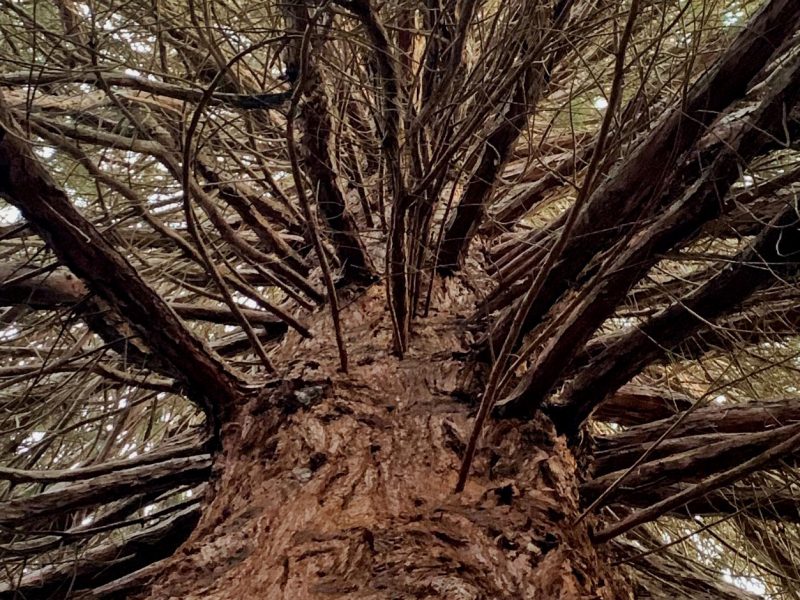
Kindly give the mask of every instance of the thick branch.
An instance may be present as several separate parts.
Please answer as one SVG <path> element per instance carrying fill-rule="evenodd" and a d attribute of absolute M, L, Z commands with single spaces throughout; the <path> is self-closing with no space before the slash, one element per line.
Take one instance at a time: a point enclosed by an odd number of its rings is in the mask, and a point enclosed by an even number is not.
<path fill-rule="evenodd" d="M 489 135 L 484 143 L 484 149 L 478 166 L 469 179 L 466 188 L 446 229 L 439 252 L 437 263 L 439 269 L 445 272 L 450 272 L 463 262 L 468 248 L 484 216 L 487 204 L 495 188 L 498 178 L 509 158 L 514 145 L 523 130 L 528 117 L 543 88 L 544 78 L 541 65 L 537 63 L 535 67 L 529 69 L 517 83 L 510 103 L 499 124 Z"/>
<path fill-rule="evenodd" d="M 689 408 L 693 403 L 692 399 L 684 395 L 672 391 L 637 385 L 630 384 L 624 386 L 600 405 L 594 414 L 594 418 L 600 421 L 615 423 L 625 426 L 632 426 L 668 418 Z"/>
<path fill-rule="evenodd" d="M 800 505 L 797 501 L 797 494 L 789 490 L 778 490 L 770 489 L 760 484 L 749 485 L 742 483 L 736 485 L 712 491 L 703 496 L 691 500 L 684 505 L 673 510 L 670 515 L 677 517 L 690 518 L 701 516 L 731 515 L 738 512 L 759 519 L 767 519 L 800 523 Z M 618 503 L 633 507 L 645 508 L 681 492 L 691 484 L 676 484 L 655 487 L 626 494 L 610 504 Z"/>
<path fill-rule="evenodd" d="M 660 258 L 662 254 L 694 237 L 705 223 L 717 217 L 723 209 L 721 199 L 725 198 L 731 186 L 740 176 L 740 161 L 749 160 L 770 137 L 778 138 L 783 132 L 785 111 L 794 106 L 800 95 L 800 60 L 796 57 L 780 70 L 769 92 L 738 137 L 718 154 L 710 167 L 685 195 L 651 225 L 635 235 L 617 255 L 609 259 L 586 285 L 580 302 L 569 313 L 541 350 L 510 398 L 498 407 L 504 414 L 517 415 L 528 414 L 537 407 L 562 375 L 579 350 L 625 298 L 628 292 Z"/>
<path fill-rule="evenodd" d="M 1 263 L 0 268 L 0 305 L 26 305 L 33 309 L 48 310 L 73 306 L 85 300 L 90 291 L 83 282 L 66 269 L 60 268 L 39 273 L 36 269 L 12 263 Z M 239 325 L 238 321 L 228 308 L 209 307 L 179 302 L 171 302 L 170 305 L 181 318 L 230 325 Z M 287 328 L 286 323 L 265 312 L 248 309 L 240 309 L 251 324 L 261 326 L 278 336 L 285 332 Z"/>
<path fill-rule="evenodd" d="M 796 424 L 769 431 L 749 434 L 706 434 L 666 440 L 660 444 L 649 461 L 640 465 L 624 478 L 623 482 L 604 499 L 606 503 L 621 495 L 635 493 L 650 487 L 695 480 L 730 468 L 786 440 L 797 432 Z M 636 448 L 623 450 L 610 456 L 601 456 L 598 468 L 602 474 L 581 486 L 581 494 L 587 498 L 595 498 L 614 483 L 635 460 L 648 448 L 649 444 L 643 444 Z M 609 468 L 615 467 L 619 470 L 608 472 Z"/>
<path fill-rule="evenodd" d="M 639 425 L 613 435 L 597 436 L 595 440 L 599 451 L 612 453 L 627 447 L 631 447 L 655 441 L 680 418 L 680 422 L 671 432 L 671 438 L 716 433 L 741 433 L 758 432 L 800 422 L 800 398 L 787 398 L 787 399 L 727 405 L 714 404 L 697 409 L 687 416 L 676 415 L 660 420 Z M 604 402 L 595 415 L 604 409 Z M 629 404 L 629 410 L 635 410 Z M 610 401 L 614 401 L 615 395 Z"/>
<path fill-rule="evenodd" d="M 162 491 L 183 485 L 200 483 L 209 477 L 211 462 L 209 455 L 199 455 L 190 457 L 172 459 L 150 465 L 143 465 L 101 475 L 33 496 L 15 499 L 0 503 L 0 525 L 7 527 L 31 526 L 43 519 L 108 502 L 143 492 L 153 492 Z"/>
<path fill-rule="evenodd" d="M 145 465 L 151 465 L 164 462 L 176 458 L 181 458 L 198 454 L 201 449 L 199 445 L 194 444 L 168 448 L 129 459 L 125 459 L 71 469 L 61 469 L 37 471 L 0 467 L 0 479 L 16 483 L 32 482 L 45 484 L 51 483 L 83 480 L 110 474 Z"/>
<path fill-rule="evenodd" d="M 169 363 L 186 383 L 189 396 L 202 407 L 213 421 L 219 421 L 225 412 L 241 399 L 243 382 L 233 371 L 184 325 L 174 311 L 141 278 L 135 270 L 95 227 L 72 206 L 63 190 L 57 187 L 23 140 L 22 132 L 13 122 L 4 104 L 0 106 L 0 192 L 21 211 L 31 225 L 39 231 L 62 261 L 97 294 L 125 316 L 152 348 Z"/>
<path fill-rule="evenodd" d="M 302 49 L 305 28 L 315 26 L 310 21 L 307 9 L 303 2 L 294 2 L 287 12 L 288 29 L 293 37 L 290 41 L 287 56 L 287 72 L 296 78 L 303 68 L 301 85 L 302 97 L 300 112 L 303 125 L 301 150 L 304 168 L 310 180 L 313 194 L 320 212 L 325 219 L 330 230 L 330 236 L 347 280 L 370 282 L 374 279 L 371 264 L 354 218 L 346 206 L 345 198 L 339 186 L 331 155 L 331 118 L 329 104 L 321 74 L 310 58 L 304 60 Z"/>
<path fill-rule="evenodd" d="M 711 492 L 735 482 L 787 455 L 795 453 L 800 445 L 800 425 L 792 426 L 793 433 L 789 438 L 745 462 L 684 489 L 676 494 L 665 499 L 649 507 L 632 514 L 613 525 L 593 535 L 594 541 L 601 542 L 607 541 L 624 533 L 640 525 L 654 520 L 663 515 Z"/>
<path fill-rule="evenodd" d="M 660 356 L 664 348 L 673 347 L 697 331 L 735 309 L 755 291 L 771 281 L 776 275 L 791 273 L 796 269 L 795 253 L 800 252 L 800 231 L 797 225 L 797 214 L 793 205 L 789 205 L 769 224 L 755 241 L 715 276 L 694 292 L 653 317 L 641 326 L 623 336 L 590 361 L 566 388 L 558 405 L 549 406 L 548 411 L 560 427 L 573 432 L 607 396 Z"/>
<path fill-rule="evenodd" d="M 698 358 L 709 352 L 755 345 L 774 339 L 778 336 L 795 335 L 800 331 L 800 310 L 797 300 L 779 296 L 775 298 L 767 291 L 763 293 L 756 293 L 747 301 L 741 313 L 736 313 L 713 324 L 704 324 L 691 336 L 678 342 L 673 346 L 663 346 L 659 354 L 653 357 L 653 362 L 678 357 L 688 360 Z M 576 371 L 585 366 L 592 358 L 596 357 L 628 335 L 629 331 L 623 331 L 618 333 L 598 337 L 590 341 L 578 355 L 571 368 Z M 718 268 L 713 268 L 700 272 L 699 280 L 707 280 L 717 272 Z"/>
<path fill-rule="evenodd" d="M 108 85 L 132 89 L 151 94 L 196 103 L 202 99 L 205 89 L 185 87 L 135 75 L 112 71 L 101 73 L 102 81 Z M 98 74 L 86 71 L 78 72 L 63 71 L 53 72 L 38 72 L 24 71 L 0 75 L 0 86 L 39 86 L 48 84 L 87 83 L 98 83 Z M 286 105 L 291 96 L 291 92 L 243 94 L 219 93 L 213 95 L 210 103 L 248 110 L 275 108 Z"/>

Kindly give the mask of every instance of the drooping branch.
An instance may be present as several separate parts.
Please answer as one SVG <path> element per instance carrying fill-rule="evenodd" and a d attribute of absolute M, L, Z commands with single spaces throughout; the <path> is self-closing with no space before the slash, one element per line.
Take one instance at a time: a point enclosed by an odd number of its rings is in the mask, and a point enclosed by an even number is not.
<path fill-rule="evenodd" d="M 124 318 L 106 302 L 90 293 L 83 282 L 65 269 L 35 269 L 16 263 L 7 263 L 0 266 L 0 303 L 18 307 L 25 306 L 35 309 L 48 309 L 71 308 L 111 349 L 128 362 L 154 371 L 169 377 L 174 377 L 175 373 L 171 365 L 152 352 L 149 347 L 135 332 Z"/>
<path fill-rule="evenodd" d="M 694 519 L 698 516 L 724 516 L 739 513 L 762 519 L 800 523 L 800 506 L 797 502 L 796 494 L 790 489 L 772 489 L 759 483 L 748 484 L 744 482 L 738 484 L 715 490 L 687 502 L 684 506 L 675 508 L 667 514 L 674 517 Z M 692 485 L 685 483 L 670 485 L 658 486 L 625 494 L 619 498 L 615 502 L 636 508 L 645 508 L 665 499 L 676 495 Z"/>
<path fill-rule="evenodd" d="M 190 102 L 198 102 L 203 96 L 205 90 L 194 87 L 185 87 L 129 73 L 110 71 L 100 73 L 88 71 L 53 71 L 45 69 L 34 74 L 28 71 L 7 73 L 0 76 L 0 86 L 9 86 L 30 85 L 43 86 L 49 84 L 78 83 L 97 83 L 99 76 L 108 85 L 136 90 L 145 93 Z M 247 94 L 239 94 L 219 92 L 214 94 L 211 100 L 211 104 L 220 104 L 234 108 L 249 109 L 267 109 L 285 106 L 291 96 L 291 92 L 271 92 Z"/>
<path fill-rule="evenodd" d="M 637 584 L 637 597 L 658 600 L 672 600 L 676 598 L 705 598 L 719 600 L 758 600 L 758 596 L 723 581 L 696 561 L 692 561 L 666 547 L 656 539 L 648 539 L 649 543 L 643 544 L 640 536 L 636 544 L 622 540 L 615 540 L 614 545 L 619 551 L 623 560 L 634 567 L 633 576 Z"/>
<path fill-rule="evenodd" d="M 62 307 L 70 307 L 85 301 L 90 292 L 84 283 L 66 269 L 60 268 L 39 272 L 30 267 L 15 263 L 1 263 L 0 268 L 0 305 L 25 305 L 35 309 L 52 310 Z M 227 309 L 180 302 L 170 302 L 169 304 L 181 318 L 228 325 L 238 324 L 235 316 Z M 286 323 L 265 312 L 248 309 L 241 309 L 251 323 L 265 328 L 277 336 L 286 331 Z"/>
<path fill-rule="evenodd" d="M 542 248 L 551 242 L 551 237 L 563 226 L 564 214 L 551 221 L 547 226 L 534 229 L 522 236 L 516 235 L 493 248 L 491 252 L 491 265 L 499 285 L 494 291 L 487 295 L 484 310 L 489 313 L 508 306 L 509 302 L 523 293 L 527 286 L 526 276 L 542 261 Z M 691 152 L 680 166 L 670 191 L 663 194 L 659 200 L 659 207 L 667 205 L 685 193 L 686 189 L 701 176 L 715 158 L 739 137 L 748 126 L 750 116 L 763 99 L 763 91 L 752 90 L 747 94 L 754 97 L 753 102 L 720 118 L 697 143 L 697 152 Z M 737 231 L 744 235 L 757 235 L 761 225 L 775 216 L 775 198 L 771 197 L 797 180 L 797 167 L 780 173 L 750 189 L 730 194 L 726 201 L 736 206 L 723 218 L 711 220 L 703 231 L 703 236 L 737 236 Z M 760 148 L 753 148 L 751 154 L 762 156 L 786 146 L 786 138 L 797 139 L 800 128 L 795 110 L 784 124 L 787 135 L 767 138 Z M 547 171 L 531 190 L 539 198 L 559 185 L 567 185 L 562 179 L 563 164 L 552 171 Z M 585 161 L 595 141 L 590 141 L 579 149 L 584 154 L 577 158 L 572 154 L 562 162 L 570 164 L 575 160 Z M 492 228 L 494 224 L 488 223 L 486 228 Z M 528 192 L 520 192 L 523 197 Z"/>
<path fill-rule="evenodd" d="M 29 114 L 28 121 L 32 129 L 47 139 L 56 140 L 61 136 L 114 149 L 124 148 L 157 158 L 178 180 L 182 179 L 179 155 L 175 150 L 177 142 L 164 132 L 152 135 L 148 132 L 131 137 L 97 128 L 93 129 L 82 125 L 67 124 Z M 280 287 L 303 303 L 290 286 L 294 286 L 316 302 L 322 303 L 322 296 L 309 281 L 292 267 L 291 261 L 277 260 L 246 241 L 234 228 L 208 193 L 197 182 L 191 182 L 192 195 L 211 221 L 219 234 L 237 254 L 263 272 L 272 284 Z M 241 191 L 228 186 L 222 188 L 223 196 L 232 204 L 236 203 L 245 222 L 261 231 L 261 236 L 272 240 L 272 247 L 278 245 L 284 248 L 283 253 L 290 252 L 286 245 L 265 230 L 266 221 L 260 219 L 248 201 L 237 196 Z M 93 173 L 101 173 L 98 178 L 115 190 L 132 200 L 137 200 L 130 189 L 111 178 L 103 176 L 101 171 L 83 156 L 75 145 L 56 141 L 57 145 L 77 158 L 82 165 Z M 205 266 L 196 249 L 180 236 L 159 224 L 151 215 L 146 215 L 146 221 L 165 237 L 171 238 L 187 257 Z M 302 331 L 302 326 L 292 317 L 271 304 L 262 300 L 262 306 L 284 319 L 293 327 Z M 232 286 L 237 286 L 236 279 L 225 274 L 224 279 Z M 146 214 L 147 208 L 139 202 L 141 210 Z"/>
<path fill-rule="evenodd" d="M 237 211 L 243 222 L 249 226 L 255 233 L 267 252 L 273 252 L 281 259 L 285 260 L 290 267 L 302 275 L 306 274 L 309 268 L 305 261 L 292 249 L 286 241 L 273 227 L 267 217 L 280 223 L 276 216 L 286 222 L 286 217 L 276 208 L 272 207 L 261 199 L 255 191 L 248 186 L 245 182 L 224 180 L 216 171 L 211 168 L 210 161 L 201 156 L 195 162 L 198 170 L 209 183 L 211 188 L 218 190 L 220 197 Z"/>
<path fill-rule="evenodd" d="M 686 360 L 696 359 L 710 352 L 719 351 L 726 351 L 747 346 L 755 346 L 773 339 L 777 336 L 793 335 L 800 331 L 800 310 L 795 300 L 790 297 L 774 297 L 768 291 L 755 294 L 741 306 L 742 311 L 723 318 L 712 324 L 702 324 L 693 335 L 676 342 L 674 346 L 663 346 L 659 355 L 653 357 L 653 362 L 668 360 L 679 358 Z M 598 337 L 590 341 L 576 357 L 572 365 L 573 373 L 584 367 L 592 357 L 596 357 L 606 349 L 619 341 L 629 332 L 625 331 Z M 714 268 L 699 272 L 698 281 L 710 279 L 719 270 Z M 691 286 L 682 286 L 688 291 Z M 651 314 L 659 312 L 655 308 Z M 686 294 L 677 294 L 678 298 Z"/>
<path fill-rule="evenodd" d="M 578 148 L 573 152 L 569 152 L 550 170 L 544 172 L 539 179 L 532 183 L 518 186 L 519 190 L 506 200 L 491 209 L 491 221 L 485 225 L 487 229 L 498 229 L 517 222 L 524 214 L 543 201 L 548 193 L 563 183 L 564 179 L 574 172 L 578 171 L 581 165 L 589 159 L 593 148 L 593 143 L 586 143 Z"/>
<path fill-rule="evenodd" d="M 534 229 L 522 236 L 514 235 L 491 250 L 491 266 L 498 284 L 495 290 L 487 295 L 483 309 L 487 314 L 506 307 L 523 293 L 528 285 L 527 276 L 541 264 L 544 250 L 563 225 L 565 214 L 554 219 L 544 227 Z M 659 200 L 659 208 L 669 205 L 699 178 L 720 153 L 733 144 L 748 126 L 750 114 L 757 109 L 760 100 L 756 100 L 753 104 L 720 118 L 697 144 L 698 151 L 690 153 L 680 166 L 670 191 L 663 194 Z M 722 237 L 736 235 L 736 226 L 748 235 L 757 235 L 761 225 L 775 216 L 774 198 L 764 199 L 793 183 L 798 176 L 793 169 L 758 185 L 756 189 L 731 193 L 726 202 L 736 206 L 730 210 L 730 215 L 710 221 L 702 234 Z M 530 190 L 539 197 L 559 185 L 566 185 L 559 170 L 548 171 Z M 782 138 L 768 137 L 760 148 L 752 148 L 750 154 L 767 155 L 770 151 L 783 148 L 787 142 Z M 790 139 L 796 139 L 800 130 L 796 111 L 784 125 Z M 579 149 L 584 155 L 576 157 L 571 153 L 563 162 L 570 164 L 575 160 L 585 161 L 595 141 L 590 141 Z M 640 292 L 630 298 L 639 300 Z M 752 96 L 762 96 L 750 90 Z M 486 228 L 492 228 L 494 224 L 488 223 Z"/>

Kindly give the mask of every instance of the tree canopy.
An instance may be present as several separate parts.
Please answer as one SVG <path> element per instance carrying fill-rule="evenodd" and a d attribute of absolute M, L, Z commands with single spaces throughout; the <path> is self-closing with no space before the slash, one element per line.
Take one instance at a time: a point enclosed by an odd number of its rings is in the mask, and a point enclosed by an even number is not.
<path fill-rule="evenodd" d="M 458 488 L 464 485 L 486 421 L 547 416 L 587 463 L 581 491 L 587 514 L 599 516 L 596 543 L 611 544 L 642 597 L 800 598 L 800 486 L 796 462 L 800 448 L 800 319 L 798 193 L 800 178 L 800 4 L 796 0 L 290 1 L 3 1 L 0 15 L 0 430 L 0 597 L 42 597 L 65 586 L 115 598 L 116 582 L 173 552 L 196 524 L 222 432 L 239 406 L 287 379 L 288 366 L 274 361 L 274 349 L 288 336 L 334 336 L 344 372 L 353 335 L 338 315 L 371 286 L 384 286 L 394 354 L 401 359 L 448 297 L 435 292 L 455 280 L 476 299 L 458 321 L 480 382 L 464 399 L 474 404 L 474 426 L 464 448 Z M 330 313 L 330 330 L 311 330 L 309 319 Z"/>

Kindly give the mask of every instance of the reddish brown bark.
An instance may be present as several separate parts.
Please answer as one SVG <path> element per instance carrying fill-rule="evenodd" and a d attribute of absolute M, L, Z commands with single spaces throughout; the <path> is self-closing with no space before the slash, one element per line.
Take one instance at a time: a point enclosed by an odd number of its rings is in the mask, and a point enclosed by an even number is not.
<path fill-rule="evenodd" d="M 224 453 L 218 458 L 215 494 L 192 537 L 156 579 L 148 598 L 319 598 L 332 596 L 368 598 L 627 598 L 631 594 L 589 542 L 587 524 L 571 525 L 578 512 L 576 459 L 543 417 L 524 424 L 502 423 L 489 431 L 474 474 L 462 496 L 452 493 L 460 457 L 469 429 L 471 407 L 458 399 L 473 386 L 474 368 L 450 357 L 462 349 L 452 314 L 440 314 L 419 331 L 415 344 L 402 361 L 387 350 L 392 336 L 383 293 L 377 286 L 343 312 L 352 364 L 348 376 L 336 372 L 337 350 L 331 339 L 302 340 L 290 332 L 278 356 L 295 358 L 287 383 L 255 399 L 224 430 Z M 314 330 L 330 328 L 328 317 L 318 319 Z"/>
<path fill-rule="evenodd" d="M 208 454 L 172 459 L 159 463 L 133 467 L 83 480 L 57 490 L 47 491 L 41 494 L 0 503 L 0 526 L 9 527 L 16 527 L 41 525 L 41 520 L 50 517 L 112 501 L 142 492 L 164 491 L 185 484 L 197 484 L 207 479 L 211 463 L 210 458 Z"/>

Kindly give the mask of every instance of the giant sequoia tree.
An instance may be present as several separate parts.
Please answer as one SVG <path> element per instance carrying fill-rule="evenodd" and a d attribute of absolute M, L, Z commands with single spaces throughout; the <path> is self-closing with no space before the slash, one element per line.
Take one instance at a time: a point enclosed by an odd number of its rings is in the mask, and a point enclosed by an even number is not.
<path fill-rule="evenodd" d="M 0 4 L 0 304 L 0 598 L 544 598 L 800 598 L 800 489 L 795 462 L 800 454 L 799 219 L 796 197 L 800 180 L 800 4 L 795 0 L 434 0 L 132 1 L 4 0 Z"/>

